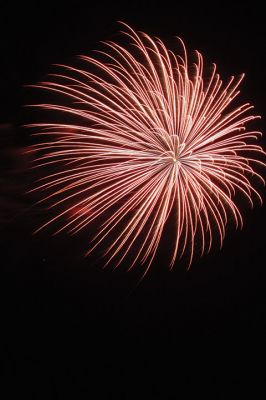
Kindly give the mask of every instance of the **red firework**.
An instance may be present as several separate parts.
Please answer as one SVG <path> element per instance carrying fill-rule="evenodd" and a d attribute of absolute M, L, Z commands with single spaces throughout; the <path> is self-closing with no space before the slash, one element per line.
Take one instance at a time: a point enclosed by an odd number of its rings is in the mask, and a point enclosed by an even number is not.
<path fill-rule="evenodd" d="M 257 164 L 266 165 L 257 158 L 263 153 L 262 148 L 252 143 L 262 133 L 246 130 L 245 123 L 259 117 L 250 115 L 251 105 L 247 103 L 232 109 L 231 104 L 239 93 L 238 88 L 243 76 L 231 78 L 225 85 L 217 74 L 215 64 L 207 81 L 203 77 L 203 60 L 200 53 L 196 51 L 196 62 L 190 67 L 184 43 L 180 40 L 183 56 L 177 55 L 167 49 L 161 40 L 152 38 L 144 33 L 137 33 L 126 24 L 126 29 L 124 33 L 133 46 L 124 47 L 116 43 L 106 41 L 107 51 L 101 53 L 106 61 L 82 55 L 88 67 L 84 70 L 67 66 L 61 66 L 65 73 L 53 75 L 50 81 L 42 82 L 35 86 L 63 95 L 69 105 L 41 104 L 37 107 L 59 112 L 68 119 L 73 116 L 73 123 L 66 122 L 33 124 L 39 128 L 38 134 L 47 139 L 34 147 L 42 152 L 37 159 L 37 165 L 54 167 L 53 173 L 43 177 L 41 183 L 33 190 L 49 190 L 43 199 L 52 201 L 52 205 L 61 207 L 57 215 L 46 223 L 43 227 L 57 220 L 61 221 L 60 230 L 76 233 L 94 222 L 99 226 L 89 252 L 110 238 L 105 253 L 108 263 L 113 259 L 117 266 L 131 252 L 130 268 L 137 262 L 145 263 L 148 270 L 155 256 L 169 215 L 176 227 L 171 230 L 173 247 L 170 266 L 174 265 L 177 256 L 188 250 L 192 262 L 196 239 L 202 252 L 210 249 L 213 241 L 213 230 L 217 231 L 221 245 L 225 235 L 225 228 L 229 215 L 238 227 L 242 225 L 241 213 L 233 199 L 239 191 L 253 204 L 253 194 L 261 200 L 250 179 L 255 176 L 264 181 L 254 168 Z"/>

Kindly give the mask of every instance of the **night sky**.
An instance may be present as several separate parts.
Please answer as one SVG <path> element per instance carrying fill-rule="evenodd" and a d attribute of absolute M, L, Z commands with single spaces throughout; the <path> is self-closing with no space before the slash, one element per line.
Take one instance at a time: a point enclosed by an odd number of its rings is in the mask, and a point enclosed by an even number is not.
<path fill-rule="evenodd" d="M 63 234 L 55 236 L 45 230 L 36 236 L 31 234 L 50 213 L 44 207 L 33 205 L 37 198 L 26 193 L 32 184 L 33 172 L 29 171 L 30 157 L 24 149 L 32 143 L 31 132 L 21 126 L 36 120 L 36 113 L 24 105 L 41 100 L 40 94 L 27 87 L 44 78 L 54 63 L 74 64 L 77 54 L 92 54 L 102 40 L 116 40 L 120 27 L 117 21 L 122 20 L 134 28 L 159 37 L 173 49 L 175 42 L 174 36 L 182 37 L 190 51 L 197 49 L 204 55 L 206 65 L 215 62 L 222 77 L 226 80 L 232 75 L 247 74 L 240 90 L 242 103 L 251 102 L 262 119 L 250 126 L 265 133 L 266 97 L 265 14 L 259 2 L 233 3 L 216 2 L 211 4 L 178 3 L 145 1 L 125 2 L 46 2 L 17 4 L 11 1 L 0 7 L 0 91 L 1 97 L 0 120 L 0 172 L 1 265 L 2 323 L 5 373 L 4 378 L 10 398 L 14 392 L 29 399 L 58 399 L 69 393 L 72 399 L 170 399 L 241 399 L 245 393 L 249 399 L 265 398 L 265 353 L 266 331 L 265 209 L 257 201 L 254 210 L 243 202 L 244 228 L 240 231 L 229 225 L 222 250 L 215 246 L 208 255 L 196 260 L 188 272 L 185 261 L 178 261 L 170 273 L 162 250 L 145 279 L 139 283 L 141 267 L 129 273 L 124 270 L 101 270 L 101 260 L 82 257 L 88 245 L 85 231 L 74 238 Z M 260 192 L 265 200 L 265 188 L 256 185 Z M 265 137 L 259 142 L 265 148 Z M 172 239 L 166 236 L 165 245 Z"/>

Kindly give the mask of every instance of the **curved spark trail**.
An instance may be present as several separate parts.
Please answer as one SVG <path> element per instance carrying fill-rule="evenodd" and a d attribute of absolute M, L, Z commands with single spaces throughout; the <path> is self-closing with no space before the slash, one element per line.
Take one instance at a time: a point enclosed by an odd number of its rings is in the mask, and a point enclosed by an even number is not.
<path fill-rule="evenodd" d="M 112 42 L 106 42 L 107 50 L 98 57 L 105 57 L 105 62 L 86 56 L 80 57 L 87 63 L 84 70 L 67 66 L 60 66 L 65 73 L 53 75 L 50 80 L 35 86 L 63 96 L 68 105 L 52 104 L 41 104 L 37 107 L 58 112 L 58 120 L 73 118 L 73 123 L 43 123 L 31 125 L 38 128 L 38 135 L 47 138 L 33 148 L 41 152 L 37 159 L 37 165 L 53 168 L 55 172 L 44 177 L 35 190 L 49 191 L 43 200 L 52 202 L 53 207 L 59 206 L 60 212 L 39 229 L 57 220 L 61 221 L 61 226 L 57 231 L 67 230 L 74 234 L 96 221 L 99 227 L 89 252 L 111 237 L 111 243 L 106 248 L 107 264 L 113 259 L 117 266 L 131 252 L 130 268 L 137 262 L 145 263 L 148 270 L 154 258 L 163 234 L 166 222 L 169 216 L 175 227 L 171 231 L 173 247 L 170 264 L 172 268 L 177 257 L 188 251 L 191 264 L 196 240 L 202 252 L 211 248 L 214 230 L 222 246 L 229 214 L 237 226 L 242 226 L 242 216 L 233 199 L 237 192 L 242 193 L 253 206 L 253 196 L 262 199 L 251 183 L 251 178 L 255 176 L 264 181 L 255 168 L 257 164 L 266 165 L 258 159 L 264 150 L 253 142 L 261 133 L 246 130 L 245 124 L 258 117 L 249 114 L 253 107 L 248 103 L 235 108 L 230 105 L 239 93 L 238 87 L 244 76 L 230 78 L 229 83 L 223 83 L 213 64 L 211 75 L 204 81 L 203 59 L 200 53 L 196 51 L 196 62 L 190 67 L 184 43 L 180 40 L 183 56 L 176 55 L 167 49 L 161 40 L 152 38 L 144 33 L 137 33 L 125 24 L 126 29 L 124 33 L 133 45 L 127 48 Z"/>

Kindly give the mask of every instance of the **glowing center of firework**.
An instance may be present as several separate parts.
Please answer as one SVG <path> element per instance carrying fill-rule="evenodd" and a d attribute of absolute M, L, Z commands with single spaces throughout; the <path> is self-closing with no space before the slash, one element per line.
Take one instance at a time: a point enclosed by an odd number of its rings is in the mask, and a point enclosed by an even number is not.
<path fill-rule="evenodd" d="M 177 154 L 173 154 L 172 150 L 171 152 L 168 152 L 164 153 L 162 157 L 160 158 L 161 162 L 168 164 L 172 164 L 174 166 L 178 166 L 180 163 L 178 152 Z"/>
<path fill-rule="evenodd" d="M 173 167 L 178 168 L 180 167 L 180 147 L 174 147 L 173 150 L 167 151 L 164 153 L 161 159 L 163 162 L 164 163 L 169 164 L 167 165 L 171 164 Z"/>

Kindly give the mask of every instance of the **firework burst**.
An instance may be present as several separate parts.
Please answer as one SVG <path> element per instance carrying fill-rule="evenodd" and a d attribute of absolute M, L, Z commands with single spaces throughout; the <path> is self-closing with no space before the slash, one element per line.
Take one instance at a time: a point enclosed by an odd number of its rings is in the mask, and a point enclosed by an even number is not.
<path fill-rule="evenodd" d="M 161 40 L 152 38 L 144 33 L 137 33 L 125 24 L 126 30 L 124 34 L 130 41 L 129 47 L 110 42 L 105 43 L 107 50 L 99 52 L 101 56 L 94 58 L 82 56 L 87 68 L 83 69 L 60 65 L 64 73 L 52 75 L 49 81 L 39 83 L 37 87 L 62 95 L 67 104 L 40 104 L 39 107 L 57 112 L 59 122 L 34 124 L 43 140 L 35 146 L 34 150 L 40 152 L 36 159 L 38 166 L 53 168 L 53 173 L 45 174 L 34 190 L 48 191 L 41 201 L 51 201 L 52 207 L 59 207 L 59 211 L 39 229 L 58 220 L 61 224 L 57 232 L 66 230 L 73 234 L 97 223 L 98 229 L 92 242 L 89 252 L 109 241 L 104 251 L 108 264 L 113 258 L 116 266 L 131 253 L 130 269 L 137 262 L 145 263 L 148 270 L 156 254 L 169 216 L 174 226 L 171 230 L 172 249 L 170 266 L 174 265 L 176 258 L 187 252 L 191 264 L 196 241 L 201 253 L 211 248 L 214 231 L 222 246 L 228 218 L 233 219 L 237 227 L 242 225 L 242 216 L 234 200 L 236 193 L 242 193 L 252 205 L 254 196 L 262 199 L 250 181 L 256 176 L 263 181 L 255 167 L 263 162 L 258 159 L 263 149 L 253 143 L 261 133 L 246 130 L 245 124 L 258 117 L 250 114 L 251 104 L 244 104 L 233 108 L 231 104 L 238 94 L 238 87 L 244 76 L 232 77 L 226 84 L 221 81 L 214 64 L 208 77 L 204 80 L 203 59 L 198 51 L 194 65 L 189 65 L 185 46 L 180 39 L 182 57 L 167 49 Z M 61 123 L 65 116 L 67 123 Z"/>

